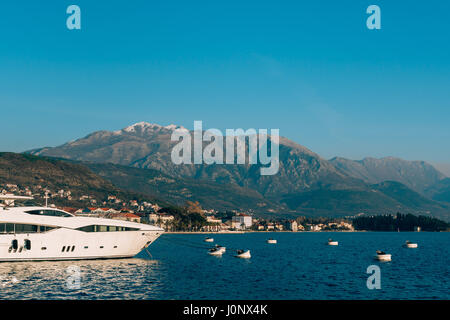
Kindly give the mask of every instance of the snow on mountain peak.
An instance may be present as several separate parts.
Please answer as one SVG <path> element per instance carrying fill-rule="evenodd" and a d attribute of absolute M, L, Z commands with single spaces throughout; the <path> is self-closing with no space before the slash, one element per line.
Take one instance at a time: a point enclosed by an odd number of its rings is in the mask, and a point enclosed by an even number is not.
<path fill-rule="evenodd" d="M 180 126 L 173 124 L 171 124 L 164 127 L 164 128 L 168 130 L 172 130 L 173 131 L 179 129 L 184 130 L 188 130 L 182 126 Z"/>
<path fill-rule="evenodd" d="M 173 131 L 177 129 L 185 129 L 184 127 L 172 124 L 165 126 L 163 126 L 146 122 L 142 121 L 144 122 L 139 122 L 122 129 L 117 131 L 114 131 L 114 133 L 119 134 L 123 132 L 126 132 L 131 133 L 140 131 L 141 132 L 148 130 L 146 129 L 159 130 L 164 129 L 168 130 Z"/>
<path fill-rule="evenodd" d="M 121 130 L 128 132 L 136 132 L 136 131 L 138 128 L 142 130 L 150 127 L 160 127 L 159 125 L 153 124 L 146 122 L 140 122 L 136 123 Z"/>

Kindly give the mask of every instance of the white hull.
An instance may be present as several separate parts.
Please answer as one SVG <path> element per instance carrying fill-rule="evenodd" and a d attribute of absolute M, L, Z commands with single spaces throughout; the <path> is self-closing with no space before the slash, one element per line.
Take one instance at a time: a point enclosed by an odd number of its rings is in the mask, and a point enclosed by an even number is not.
<path fill-rule="evenodd" d="M 226 249 L 225 248 L 222 248 L 218 249 L 214 251 L 209 251 L 208 254 L 215 256 L 221 256 L 225 253 Z"/>
<path fill-rule="evenodd" d="M 48 260 L 66 260 L 119 258 L 132 257 L 139 253 L 142 249 L 157 239 L 162 231 L 139 231 L 98 233 L 85 233 L 80 231 L 61 228 L 44 233 L 16 234 L 4 234 L 0 235 L 0 261 L 25 261 Z M 31 249 L 27 251 L 24 247 L 25 238 L 31 241 Z M 11 249 L 11 243 L 15 238 L 18 242 L 18 250 Z"/>
<path fill-rule="evenodd" d="M 133 257 L 146 247 L 152 243 L 163 233 L 163 229 L 154 226 L 119 220 L 71 216 L 66 217 L 39 215 L 26 213 L 35 210 L 49 210 L 44 207 L 24 207 L 20 208 L 10 208 L 6 210 L 0 210 L 0 262 L 15 261 L 69 260 L 124 258 Z M 91 230 L 89 226 L 100 226 L 98 230 Z M 27 232 L 23 230 L 23 226 L 28 226 Z M 83 230 L 86 226 L 90 230 Z M 118 231 L 121 227 L 124 230 Z"/>
<path fill-rule="evenodd" d="M 376 255 L 374 258 L 379 261 L 391 261 L 391 254 L 384 254 L 380 255 Z"/>
<path fill-rule="evenodd" d="M 327 245 L 334 246 L 338 246 L 338 242 L 336 241 L 332 241 L 327 243 L 329 244 Z"/>
<path fill-rule="evenodd" d="M 408 243 L 410 244 L 405 244 L 404 247 L 407 248 L 418 248 L 418 244 L 416 243 Z"/>
<path fill-rule="evenodd" d="M 237 258 L 242 258 L 246 259 L 251 258 L 250 251 L 248 250 L 249 251 L 245 251 L 244 253 L 236 255 Z"/>
<path fill-rule="evenodd" d="M 277 240 L 267 240 L 267 243 L 270 244 L 277 244 Z"/>

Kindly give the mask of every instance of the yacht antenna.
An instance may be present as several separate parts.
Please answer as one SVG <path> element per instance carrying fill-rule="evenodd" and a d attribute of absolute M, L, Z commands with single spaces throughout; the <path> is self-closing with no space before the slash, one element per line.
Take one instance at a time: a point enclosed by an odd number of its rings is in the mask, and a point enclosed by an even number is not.
<path fill-rule="evenodd" d="M 47 189 L 45 192 L 44 200 L 45 198 L 45 207 L 48 207 L 48 200 L 49 198 L 48 193 L 49 193 Z"/>

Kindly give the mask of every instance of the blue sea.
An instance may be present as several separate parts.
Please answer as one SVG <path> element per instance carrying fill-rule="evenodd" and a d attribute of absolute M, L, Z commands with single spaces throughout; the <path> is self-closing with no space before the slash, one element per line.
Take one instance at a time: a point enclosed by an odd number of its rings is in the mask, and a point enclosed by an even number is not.
<path fill-rule="evenodd" d="M 133 259 L 52 262 L 0 263 L 0 299 L 227 299 L 393 299 L 450 299 L 450 233 L 396 233 L 363 232 L 279 233 L 210 234 L 215 239 L 214 243 L 203 242 L 205 234 L 165 234 L 149 247 L 150 254 L 144 251 Z M 381 289 L 368 289 L 367 284 L 368 277 L 367 268 L 372 265 L 379 265 Z M 227 247 L 226 253 L 221 257 L 207 255 L 207 248 L 215 243 Z M 392 255 L 392 262 L 379 262 L 373 259 L 376 250 L 382 250 Z M 239 259 L 234 257 L 236 249 L 250 249 L 252 259 Z M 409 249 L 401 247 L 406 240 L 419 243 L 418 249 Z M 338 241 L 340 246 L 326 246 L 328 237 Z M 266 244 L 268 238 L 277 239 L 277 244 Z"/>

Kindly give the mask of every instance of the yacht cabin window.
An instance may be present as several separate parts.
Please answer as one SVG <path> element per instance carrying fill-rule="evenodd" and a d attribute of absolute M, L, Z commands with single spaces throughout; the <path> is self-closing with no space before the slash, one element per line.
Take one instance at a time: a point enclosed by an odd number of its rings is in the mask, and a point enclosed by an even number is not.
<path fill-rule="evenodd" d="M 88 226 L 80 227 L 75 230 L 77 230 L 87 232 L 107 232 L 126 231 L 136 231 L 140 229 L 128 227 L 115 226 L 95 225 L 90 225 Z"/>
<path fill-rule="evenodd" d="M 47 209 L 43 209 L 41 210 L 36 210 L 26 211 L 26 213 L 36 215 L 50 216 L 67 217 L 72 217 L 72 215 L 62 211 Z"/>
<path fill-rule="evenodd" d="M 42 233 L 57 228 L 55 227 L 47 226 L 43 225 L 23 224 L 4 223 L 0 223 L 0 233 L 35 233 L 39 232 Z"/>

